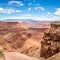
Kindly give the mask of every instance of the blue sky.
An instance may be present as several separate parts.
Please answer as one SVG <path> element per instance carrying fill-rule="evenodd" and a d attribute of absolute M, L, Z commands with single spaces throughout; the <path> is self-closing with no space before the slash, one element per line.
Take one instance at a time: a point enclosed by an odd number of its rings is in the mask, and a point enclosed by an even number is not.
<path fill-rule="evenodd" d="M 60 0 L 0 0 L 0 20 L 9 19 L 35 19 L 33 20 L 42 21 L 40 20 L 45 21 L 54 21 L 54 20 L 58 21 L 56 20 L 60 21 Z"/>

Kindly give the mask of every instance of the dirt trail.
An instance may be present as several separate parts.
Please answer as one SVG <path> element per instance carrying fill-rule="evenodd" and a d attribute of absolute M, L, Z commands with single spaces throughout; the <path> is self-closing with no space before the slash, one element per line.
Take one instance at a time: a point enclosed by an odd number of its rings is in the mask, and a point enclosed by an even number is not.
<path fill-rule="evenodd" d="M 4 54 L 6 55 L 5 56 L 6 60 L 38 60 L 38 59 L 31 57 L 25 55 L 15 52 L 8 52 Z M 2 60 L 1 58 L 0 60 Z"/>

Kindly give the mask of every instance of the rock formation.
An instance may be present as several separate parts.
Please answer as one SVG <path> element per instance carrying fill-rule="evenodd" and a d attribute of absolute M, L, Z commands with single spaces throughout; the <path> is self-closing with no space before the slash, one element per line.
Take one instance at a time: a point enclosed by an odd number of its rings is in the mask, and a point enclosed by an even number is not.
<path fill-rule="evenodd" d="M 59 52 L 60 50 L 60 22 L 52 22 L 51 25 L 50 29 L 48 29 L 48 30 L 44 32 L 43 41 L 41 41 L 41 52 L 40 56 L 46 58 L 50 57 L 55 54 Z"/>

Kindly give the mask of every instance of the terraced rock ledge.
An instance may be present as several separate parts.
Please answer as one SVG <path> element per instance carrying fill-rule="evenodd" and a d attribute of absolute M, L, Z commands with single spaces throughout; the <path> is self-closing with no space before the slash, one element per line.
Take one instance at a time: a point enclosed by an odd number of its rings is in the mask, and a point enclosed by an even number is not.
<path fill-rule="evenodd" d="M 40 56 L 44 58 L 48 58 L 58 53 L 59 51 L 60 53 L 60 22 L 52 22 L 51 25 L 50 29 L 48 29 L 48 30 L 44 32 L 43 40 L 41 42 L 41 52 Z"/>

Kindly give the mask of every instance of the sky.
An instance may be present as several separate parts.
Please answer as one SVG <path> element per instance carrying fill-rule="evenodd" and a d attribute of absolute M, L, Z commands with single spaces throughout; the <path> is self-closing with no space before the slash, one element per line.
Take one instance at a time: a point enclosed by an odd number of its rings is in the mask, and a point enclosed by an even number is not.
<path fill-rule="evenodd" d="M 0 20 L 11 19 L 32 19 L 38 21 L 60 21 L 60 0 L 0 0 Z"/>

